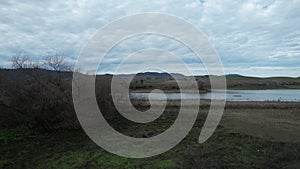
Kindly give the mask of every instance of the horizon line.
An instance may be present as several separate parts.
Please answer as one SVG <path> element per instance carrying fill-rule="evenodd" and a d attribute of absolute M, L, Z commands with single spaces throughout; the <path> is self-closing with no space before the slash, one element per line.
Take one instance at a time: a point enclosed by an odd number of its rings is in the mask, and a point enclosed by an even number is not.
<path fill-rule="evenodd" d="M 97 73 L 95 74 L 99 76 L 104 75 L 120 75 L 118 76 L 124 75 L 122 76 L 130 75 L 134 75 L 146 73 L 157 73 L 161 74 L 165 73 L 170 74 L 175 74 L 182 75 L 187 77 L 194 76 L 229 76 L 239 76 L 246 77 L 263 78 L 278 78 L 282 77 L 295 78 L 300 78 L 300 74 L 299 76 L 287 76 L 289 75 L 281 76 L 275 76 L 277 75 L 269 76 L 262 76 L 248 75 L 237 73 L 227 73 L 223 75 L 215 75 L 203 74 L 199 74 L 187 75 L 183 73 L 173 72 L 168 72 L 150 71 L 143 71 L 145 72 L 129 73 L 118 73 L 116 74 L 107 72 L 105 73 Z M 17 70 L 19 69 L 13 68 L 0 68 L 0 70 Z M 39 68 L 37 69 L 50 71 L 54 71 L 56 70 L 52 70 L 43 68 Z M 72 72 L 74 73 L 76 71 L 72 71 L 72 70 L 70 71 L 59 71 L 62 72 Z M 35 69 L 33 68 L 25 68 L 28 69 Z M 86 71 L 84 74 L 88 74 Z M 82 73 L 84 72 L 79 72 Z"/>

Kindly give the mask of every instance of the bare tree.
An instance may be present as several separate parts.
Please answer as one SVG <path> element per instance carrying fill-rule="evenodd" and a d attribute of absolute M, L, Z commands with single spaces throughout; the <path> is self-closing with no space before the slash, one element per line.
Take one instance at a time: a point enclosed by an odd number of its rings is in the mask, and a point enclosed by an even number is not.
<path fill-rule="evenodd" d="M 20 52 L 14 55 L 11 60 L 12 64 L 12 67 L 16 69 L 24 69 L 29 68 L 32 64 L 29 59 L 29 57 L 27 53 L 23 51 L 24 52 Z"/>
<path fill-rule="evenodd" d="M 11 103 L 11 107 L 17 108 L 20 114 L 24 114 L 24 113 L 30 117 L 27 121 L 31 126 L 37 126 L 47 131 L 56 131 L 58 124 L 67 123 L 61 121 L 73 119 L 73 121 L 68 125 L 78 125 L 76 124 L 71 124 L 77 122 L 76 117 L 69 117 L 73 110 L 71 95 L 71 79 L 64 80 L 64 76 L 71 76 L 71 72 L 63 72 L 70 70 L 70 67 L 63 57 L 57 54 L 53 55 L 48 55 L 45 59 L 44 63 L 40 66 L 40 64 L 33 64 L 25 53 L 21 53 L 12 57 L 12 66 L 17 69 L 21 69 L 29 77 L 24 81 L 20 81 L 14 84 L 19 85 L 10 89 L 10 94 L 12 99 Z"/>
<path fill-rule="evenodd" d="M 66 61 L 62 54 L 56 53 L 53 54 L 49 53 L 45 58 L 45 64 L 47 65 L 45 65 L 48 69 L 53 70 L 58 72 L 67 71 L 71 71 L 71 67 Z"/>

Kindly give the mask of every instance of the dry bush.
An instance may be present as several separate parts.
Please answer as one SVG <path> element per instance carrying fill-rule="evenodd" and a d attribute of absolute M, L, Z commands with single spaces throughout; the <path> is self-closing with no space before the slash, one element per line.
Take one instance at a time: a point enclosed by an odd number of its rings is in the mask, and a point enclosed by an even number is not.
<path fill-rule="evenodd" d="M 109 120 L 114 119 L 117 115 L 118 113 L 114 105 L 113 100 L 111 94 L 111 83 L 112 77 L 98 77 L 96 80 L 96 94 L 97 102 L 101 111 L 101 112 L 105 118 Z"/>
<path fill-rule="evenodd" d="M 71 90 L 71 79 L 65 77 L 71 77 L 71 72 L 67 72 L 71 69 L 60 55 L 50 55 L 45 58 L 45 62 L 42 64 L 32 63 L 27 56 L 22 53 L 14 56 L 12 59 L 12 65 L 16 70 L 22 73 L 22 76 L 27 76 L 25 80 L 21 78 L 16 81 L 8 82 L 5 88 L 5 94 L 8 99 L 6 99 L 6 104 L 12 111 L 17 113 L 19 119 L 30 127 L 44 131 L 55 131 L 62 128 L 65 129 L 79 127 L 73 108 Z M 49 70 L 41 69 L 43 68 L 47 68 Z"/>
<path fill-rule="evenodd" d="M 21 75 L 17 80 L 2 82 L 1 80 L 0 106 L 2 113 L 5 108 L 9 113 L 2 119 L 16 119 L 15 121 L 11 120 L 5 122 L 6 124 L 11 123 L 18 126 L 20 122 L 27 125 L 28 127 L 42 131 L 50 132 L 64 129 L 76 129 L 80 128 L 73 105 L 72 96 L 72 75 L 71 68 L 61 55 L 56 54 L 47 56 L 43 63 L 33 63 L 27 55 L 23 53 L 15 55 L 12 59 L 12 64 L 15 69 L 13 72 Z M 101 110 L 105 117 L 110 119 L 114 117 L 116 113 L 110 92 L 111 77 L 96 78 L 96 90 L 97 100 Z"/>

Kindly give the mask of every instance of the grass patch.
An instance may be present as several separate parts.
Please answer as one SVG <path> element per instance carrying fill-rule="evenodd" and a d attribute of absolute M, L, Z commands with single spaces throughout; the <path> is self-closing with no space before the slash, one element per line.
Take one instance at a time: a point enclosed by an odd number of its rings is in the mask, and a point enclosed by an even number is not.
<path fill-rule="evenodd" d="M 52 169 L 61 168 L 63 169 L 76 168 L 121 168 L 125 166 L 128 166 L 128 161 L 124 158 L 118 156 L 112 155 L 108 153 L 103 150 L 74 150 L 76 151 L 71 151 L 64 153 L 58 154 L 53 157 L 40 161 L 39 164 L 38 168 L 44 169 L 45 168 L 54 168 Z"/>
<path fill-rule="evenodd" d="M 0 129 L 0 142 L 14 142 L 19 141 L 25 137 L 30 135 L 32 132 L 26 128 L 24 127 L 17 127 L 19 128 L 7 129 Z"/>
<path fill-rule="evenodd" d="M 107 169 L 126 168 L 130 169 L 141 168 L 148 168 L 163 169 L 175 167 L 178 165 L 174 161 L 170 159 L 162 160 L 155 160 L 154 159 L 155 163 L 146 160 L 138 159 L 130 159 L 111 154 L 101 149 L 92 149 L 90 150 L 79 150 L 71 151 L 55 155 L 55 156 L 39 161 L 37 168 L 43 169 L 47 168 L 51 169 L 62 168 L 60 169 L 79 168 L 100 168 Z"/>
<path fill-rule="evenodd" d="M 10 169 L 21 168 L 31 168 L 50 169 L 59 168 L 66 169 L 70 168 L 113 169 L 123 168 L 136 169 L 144 168 L 143 169 L 188 168 L 297 168 L 300 160 L 300 143 L 279 142 L 262 137 L 248 135 L 234 130 L 219 126 L 215 132 L 209 140 L 203 144 L 198 144 L 198 138 L 206 118 L 205 113 L 201 112 L 193 128 L 185 139 L 179 144 L 170 150 L 160 155 L 148 158 L 140 159 L 130 159 L 121 157 L 107 152 L 96 145 L 80 130 L 74 131 L 69 131 L 47 134 L 40 134 L 35 137 L 22 137 L 28 133 L 18 129 L 13 129 L 1 130 L 1 138 L 5 140 L 14 140 L 14 142 L 5 141 L 0 141 L 0 150 L 2 154 L 0 157 L 0 168 Z M 173 123 L 172 117 L 176 116 L 175 107 L 168 107 L 164 118 L 148 125 L 129 125 L 121 123 L 123 121 L 118 121 L 120 132 L 138 137 L 147 137 L 155 135 L 162 132 Z M 260 110 L 265 112 L 265 109 Z"/>
<path fill-rule="evenodd" d="M 177 165 L 173 160 L 169 159 L 165 160 L 163 160 L 158 162 L 156 165 L 157 168 L 160 169 L 172 168 L 177 166 Z"/>

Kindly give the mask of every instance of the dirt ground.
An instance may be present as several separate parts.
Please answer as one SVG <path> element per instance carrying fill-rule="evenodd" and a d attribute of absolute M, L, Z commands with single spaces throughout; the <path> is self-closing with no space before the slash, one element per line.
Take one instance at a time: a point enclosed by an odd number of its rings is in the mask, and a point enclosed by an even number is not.
<path fill-rule="evenodd" d="M 235 110 L 226 110 L 223 117 L 221 124 L 227 128 L 231 129 L 231 130 L 256 136 L 269 138 L 277 141 L 290 142 L 300 142 L 300 122 L 299 109 L 286 110 L 272 109 L 264 109 L 266 110 L 256 109 L 247 110 L 241 109 L 237 109 Z"/>

